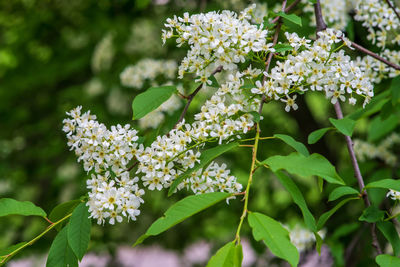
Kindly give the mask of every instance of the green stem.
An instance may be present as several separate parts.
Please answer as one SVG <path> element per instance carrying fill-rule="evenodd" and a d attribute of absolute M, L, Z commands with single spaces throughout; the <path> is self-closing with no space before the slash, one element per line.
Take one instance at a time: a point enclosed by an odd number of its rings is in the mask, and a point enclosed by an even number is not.
<path fill-rule="evenodd" d="M 49 226 L 47 227 L 45 231 L 44 231 L 40 234 L 22 246 L 13 251 L 7 255 L 5 257 L 0 263 L 2 264 L 6 262 L 6 260 L 10 258 L 26 247 L 31 245 L 39 239 L 53 228 L 67 219 L 73 214 L 71 213 L 70 213 L 58 221 L 53 223 Z"/>
<path fill-rule="evenodd" d="M 237 230 L 235 238 L 236 244 L 240 243 L 240 231 L 244 220 L 246 216 L 248 211 L 247 206 L 248 208 L 248 202 L 251 183 L 252 183 L 253 175 L 255 168 L 256 158 L 258 146 L 258 143 L 260 139 L 259 133 L 260 134 L 259 128 L 259 124 L 257 122 L 255 140 L 252 153 L 252 160 L 250 172 L 247 185 L 245 192 L 245 196 L 244 197 L 245 201 L 242 214 L 240 218 L 240 221 Z"/>
<path fill-rule="evenodd" d="M 393 219 L 399 216 L 400 216 L 400 213 L 396 213 L 396 214 L 385 219 L 384 221 L 388 221 Z"/>

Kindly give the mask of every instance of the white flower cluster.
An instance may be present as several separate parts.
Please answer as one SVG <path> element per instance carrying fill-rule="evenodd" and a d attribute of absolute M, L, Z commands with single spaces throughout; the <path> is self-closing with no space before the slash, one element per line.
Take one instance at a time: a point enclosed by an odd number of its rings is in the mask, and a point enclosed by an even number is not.
<path fill-rule="evenodd" d="M 393 10 L 385 1 L 375 0 L 358 0 L 356 7 L 356 14 L 354 18 L 358 21 L 363 21 L 362 25 L 367 28 L 369 33 L 367 37 L 370 40 L 379 47 L 385 47 L 388 41 L 394 44 L 400 45 L 400 33 L 398 29 L 400 21 Z M 396 8 L 397 12 L 400 12 L 400 9 Z"/>
<path fill-rule="evenodd" d="M 290 45 L 295 49 L 287 55 L 287 59 L 282 62 L 277 62 L 275 67 L 269 73 L 263 72 L 268 78 L 266 83 L 256 82 L 256 87 L 251 90 L 253 94 L 264 94 L 271 99 L 280 100 L 286 103 L 285 111 L 289 111 L 292 107 L 295 111 L 298 108 L 295 102 L 296 94 L 291 98 L 289 94 L 308 91 L 308 90 L 324 92 L 334 105 L 338 100 L 345 101 L 346 99 L 345 93 L 350 96 L 348 100 L 350 104 L 355 104 L 356 100 L 355 95 L 359 95 L 365 98 L 364 105 L 368 102 L 374 94 L 372 84 L 366 75 L 340 48 L 348 43 L 341 32 L 329 29 L 318 33 L 319 37 L 312 45 L 311 41 L 304 38 L 299 38 L 296 33 L 285 33 Z M 343 41 L 342 45 L 339 44 Z"/>
<path fill-rule="evenodd" d="M 397 159 L 396 155 L 389 151 L 395 145 L 400 143 L 400 135 L 396 133 L 392 133 L 392 134 L 383 140 L 380 144 L 376 146 L 367 142 L 360 140 L 354 140 L 354 148 L 357 157 L 360 161 L 364 161 L 368 158 L 369 159 L 377 158 L 383 160 L 387 165 L 394 166 L 396 163 Z"/>
<path fill-rule="evenodd" d="M 386 197 L 390 197 L 393 200 L 400 200 L 400 192 L 395 190 L 389 190 L 389 191 L 386 196 Z"/>
<path fill-rule="evenodd" d="M 236 64 L 245 61 L 245 56 L 252 52 L 269 52 L 271 44 L 267 44 L 266 39 L 268 31 L 251 24 L 249 21 L 251 18 L 250 14 L 255 7 L 255 4 L 241 12 L 239 16 L 234 12 L 225 10 L 220 13 L 214 11 L 204 14 L 197 14 L 189 16 L 186 12 L 183 17 L 176 17 L 167 19 L 166 25 L 167 30 L 163 30 L 162 36 L 164 43 L 168 38 L 177 37 L 176 41 L 178 45 L 188 44 L 190 48 L 186 56 L 182 61 L 178 71 L 179 79 L 183 77 L 185 73 L 192 73 L 200 77 L 199 81 L 206 83 L 212 71 L 218 66 L 223 66 L 224 70 L 231 70 L 236 69 Z"/>
<path fill-rule="evenodd" d="M 156 86 L 156 79 L 158 76 L 162 76 L 169 80 L 174 79 L 176 74 L 177 68 L 177 63 L 173 60 L 159 60 L 148 58 L 140 60 L 136 65 L 126 67 L 120 75 L 120 79 L 123 86 L 140 89 L 144 86 L 145 82 L 150 82 L 152 86 Z"/>
<path fill-rule="evenodd" d="M 113 34 L 109 33 L 102 38 L 102 39 L 96 46 L 92 56 L 92 63 L 91 61 L 92 70 L 96 73 L 102 71 L 106 71 L 110 69 L 114 56 L 115 50 L 114 52 L 113 39 Z"/>
<path fill-rule="evenodd" d="M 321 6 L 321 10 L 325 21 L 327 23 L 328 27 L 333 28 L 337 30 L 344 30 L 347 25 L 350 18 L 348 14 L 351 5 L 349 0 L 336 1 L 328 0 L 321 0 L 320 2 Z M 312 4 L 311 5 L 309 0 L 303 0 L 302 2 L 305 4 L 304 11 L 312 14 L 310 15 L 311 21 L 311 25 L 315 27 L 316 23 L 314 12 L 314 8 Z"/>
<path fill-rule="evenodd" d="M 290 238 L 291 242 L 293 243 L 300 253 L 308 249 L 310 249 L 315 242 L 316 241 L 315 236 L 313 232 L 297 224 L 293 229 L 289 229 L 290 228 L 286 227 L 288 229 Z M 326 233 L 325 230 L 322 230 L 317 233 L 321 236 L 322 239 L 324 239 Z"/>
<path fill-rule="evenodd" d="M 251 16 L 251 22 L 257 24 L 262 24 L 264 21 L 264 17 L 268 16 L 268 8 L 267 3 L 263 3 L 255 2 L 256 6 L 255 8 L 251 6 L 249 7 L 250 9 L 249 13 Z"/>
<path fill-rule="evenodd" d="M 165 113 L 166 113 L 170 115 L 181 107 L 181 102 L 180 98 L 176 95 L 172 95 L 169 99 L 156 109 L 145 116 L 143 118 L 139 119 L 139 125 L 141 129 L 151 128 L 155 129 L 164 121 L 165 117 Z"/>
<path fill-rule="evenodd" d="M 102 224 L 107 219 L 110 224 L 114 224 L 116 219 L 120 223 L 123 216 L 136 221 L 136 216 L 140 214 L 139 207 L 143 201 L 141 197 L 144 193 L 143 189 L 139 189 L 137 182 L 139 178 L 131 178 L 128 169 L 128 164 L 135 156 L 135 152 L 137 145 L 135 142 L 138 138 L 136 130 L 132 130 L 129 125 L 112 127 L 109 131 L 105 125 L 97 122 L 96 117 L 88 112 L 81 114 L 81 108 L 80 106 L 67 113 L 71 118 L 64 119 L 64 124 L 63 131 L 67 133 L 68 145 L 75 152 L 78 157 L 78 162 L 82 161 L 85 171 L 93 171 L 91 179 L 87 181 L 87 187 L 90 191 L 88 205 L 91 218 L 97 219 L 97 223 Z"/>

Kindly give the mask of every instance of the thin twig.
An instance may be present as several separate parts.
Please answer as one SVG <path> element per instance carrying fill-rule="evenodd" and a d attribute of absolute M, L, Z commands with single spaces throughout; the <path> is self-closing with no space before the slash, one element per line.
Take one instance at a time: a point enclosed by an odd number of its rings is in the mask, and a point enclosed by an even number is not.
<path fill-rule="evenodd" d="M 364 183 L 355 154 L 352 141 L 350 136 L 345 136 L 345 138 L 352 163 L 359 186 L 361 192 L 364 188 Z M 316 0 L 318 1 L 314 4 L 314 8 L 316 20 L 316 33 L 318 34 L 318 32 L 326 29 L 326 25 L 323 18 L 320 4 L 320 0 Z M 378 254 L 383 254 L 379 244 L 376 233 L 375 228 L 375 224 L 371 222 L 371 228 L 372 244 L 375 248 Z M 334 106 L 336 114 L 338 119 L 343 119 L 343 114 L 340 105 L 339 101 L 337 101 Z M 367 192 L 364 193 L 363 199 L 366 206 L 369 207 L 370 203 Z"/>
<path fill-rule="evenodd" d="M 396 8 L 390 0 L 386 0 L 387 3 L 394 12 L 399 20 L 400 20 L 400 15 L 397 11 Z"/>
<path fill-rule="evenodd" d="M 380 61 L 393 68 L 397 70 L 400 70 L 400 66 L 387 60 L 386 59 L 371 51 L 358 44 L 351 41 L 350 45 L 354 48 Z"/>
<path fill-rule="evenodd" d="M 188 101 L 185 106 L 184 109 L 181 114 L 179 119 L 175 125 L 174 125 L 173 129 L 175 129 L 180 122 L 182 122 L 192 101 L 193 99 L 202 88 L 203 87 L 203 83 L 201 83 L 196 89 L 195 91 L 188 96 L 186 97 Z M 211 76 L 222 71 L 223 69 L 223 67 L 222 66 L 218 66 L 211 74 Z"/>

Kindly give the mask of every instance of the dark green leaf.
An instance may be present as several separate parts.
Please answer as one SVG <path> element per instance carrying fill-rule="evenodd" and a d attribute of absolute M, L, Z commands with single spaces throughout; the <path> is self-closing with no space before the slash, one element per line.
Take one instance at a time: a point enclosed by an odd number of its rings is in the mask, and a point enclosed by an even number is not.
<path fill-rule="evenodd" d="M 213 160 L 217 157 L 226 152 L 239 145 L 240 144 L 236 142 L 232 142 L 232 143 L 222 145 L 206 150 L 202 152 L 200 158 L 200 162 L 195 164 L 194 168 L 189 169 L 175 179 L 170 188 L 168 192 L 168 196 L 172 195 L 175 191 L 176 187 L 185 179 L 191 175 L 194 172 L 206 166 Z"/>
<path fill-rule="evenodd" d="M 210 86 L 212 87 L 219 88 L 220 86 L 214 75 L 211 76 L 207 79 L 210 80 L 212 82 Z"/>
<path fill-rule="evenodd" d="M 386 120 L 391 115 L 395 112 L 395 108 L 393 106 L 391 101 L 387 101 L 386 104 L 383 105 L 380 113 L 380 117 L 382 121 Z"/>
<path fill-rule="evenodd" d="M 347 198 L 349 199 L 345 199 L 340 202 L 333 208 L 327 212 L 323 213 L 320 217 L 317 224 L 317 228 L 318 230 L 322 229 L 328 219 L 341 207 L 348 202 L 352 200 L 360 199 L 358 198 Z"/>
<path fill-rule="evenodd" d="M 273 136 L 283 141 L 287 144 L 292 147 L 298 152 L 302 154 L 307 157 L 308 155 L 309 157 L 309 153 L 305 145 L 297 141 L 290 136 L 282 134 L 276 134 Z"/>
<path fill-rule="evenodd" d="M 252 111 L 248 113 L 251 114 L 253 118 L 253 121 L 257 123 L 261 121 L 260 120 L 261 118 L 259 113 L 255 111 Z"/>
<path fill-rule="evenodd" d="M 1 249 L 0 252 L 0 256 L 4 256 L 9 254 L 19 248 L 26 244 L 28 242 L 22 242 L 11 246 L 7 248 Z"/>
<path fill-rule="evenodd" d="M 308 139 L 308 143 L 310 144 L 314 144 L 320 140 L 325 134 L 327 132 L 333 128 L 331 127 L 327 127 L 329 128 L 324 128 L 316 130 L 309 134 Z"/>
<path fill-rule="evenodd" d="M 396 229 L 392 223 L 388 221 L 385 221 L 381 222 L 377 222 L 376 224 L 378 228 L 382 233 L 385 237 L 390 243 L 392 245 L 393 251 L 396 256 L 399 256 L 400 254 L 400 241 L 398 231 L 397 233 Z"/>
<path fill-rule="evenodd" d="M 50 248 L 46 264 L 46 267 L 78 267 L 78 261 L 68 243 L 67 236 L 67 230 L 68 226 L 62 229 L 57 235 L 54 240 Z"/>
<path fill-rule="evenodd" d="M 63 218 L 67 215 L 71 213 L 78 204 L 81 203 L 81 200 L 72 200 L 58 205 L 50 212 L 49 216 L 49 220 L 53 222 L 57 222 L 59 220 Z M 62 222 L 55 227 L 57 230 L 57 231 L 61 230 L 61 229 L 64 224 Z"/>
<path fill-rule="evenodd" d="M 398 115 L 394 114 L 383 120 L 382 120 L 380 116 L 376 116 L 372 121 L 369 128 L 368 133 L 368 141 L 371 142 L 377 141 L 386 135 L 394 130 L 397 126 L 400 120 Z"/>
<path fill-rule="evenodd" d="M 284 51 L 289 51 L 293 50 L 293 47 L 291 45 L 287 44 L 277 44 L 274 46 L 273 47 L 277 53 L 286 52 Z"/>
<path fill-rule="evenodd" d="M 384 220 L 383 219 L 385 214 L 385 212 L 374 206 L 370 206 L 365 209 L 364 209 L 362 214 L 359 218 L 360 221 L 365 221 L 371 223 L 373 223 Z"/>
<path fill-rule="evenodd" d="M 176 90 L 176 86 L 163 86 L 159 87 L 152 87 L 140 94 L 135 97 L 132 104 L 133 114 L 133 120 L 139 119 L 145 116 L 145 115 L 159 107 L 161 104 L 168 100 L 171 96 Z"/>
<path fill-rule="evenodd" d="M 46 213 L 42 208 L 38 207 L 31 202 L 27 201 L 19 201 L 9 198 L 3 198 L 1 199 L 0 200 L 0 217 L 3 216 L 12 215 L 35 216 L 39 216 L 46 217 Z"/>
<path fill-rule="evenodd" d="M 271 169 L 274 172 L 281 169 L 285 169 L 290 173 L 305 177 L 314 176 L 312 175 L 318 176 L 324 179 L 330 183 L 339 184 L 343 185 L 344 183 L 340 176 L 337 173 L 334 166 L 325 158 L 321 155 L 315 153 L 307 157 L 297 152 L 293 152 L 287 156 L 273 156 L 260 163 L 263 164 L 267 164 Z"/>
<path fill-rule="evenodd" d="M 274 255 L 287 261 L 293 266 L 297 266 L 299 259 L 299 253 L 294 245 L 290 242 L 289 233 L 280 223 L 269 217 L 261 213 L 257 213 L 249 212 L 248 219 L 249 224 L 252 229 L 254 239 L 258 241 L 263 240 L 266 245 L 271 251 Z"/>
<path fill-rule="evenodd" d="M 241 265 L 243 255 L 242 254 L 242 247 L 240 244 L 236 246 L 234 241 L 225 245 L 217 251 L 215 255 L 212 256 L 207 265 L 207 267 L 240 267 Z"/>
<path fill-rule="evenodd" d="M 355 222 L 357 223 L 354 223 L 344 224 L 337 227 L 331 237 L 333 239 L 337 239 L 344 236 L 347 236 L 352 232 L 359 228 L 360 224 L 360 223 Z"/>
<path fill-rule="evenodd" d="M 302 21 L 300 17 L 294 14 L 288 14 L 281 11 L 277 13 L 277 15 L 282 17 L 300 26 L 302 26 Z"/>
<path fill-rule="evenodd" d="M 343 134 L 349 136 L 351 136 L 353 132 L 356 122 L 353 120 L 346 117 L 346 118 L 341 119 L 337 119 L 329 118 L 329 120 L 335 127 L 335 128 Z"/>
<path fill-rule="evenodd" d="M 345 186 L 341 186 L 336 188 L 330 193 L 329 198 L 328 202 L 329 201 L 333 201 L 336 200 L 341 197 L 343 196 L 356 194 L 356 195 L 360 194 L 357 190 L 351 187 Z"/>
<path fill-rule="evenodd" d="M 74 210 L 70 219 L 68 227 L 67 236 L 69 245 L 76 256 L 80 261 L 86 252 L 90 240 L 91 222 L 89 218 L 90 214 L 87 207 L 85 203 L 80 203 Z"/>
<path fill-rule="evenodd" d="M 281 171 L 277 171 L 275 174 L 279 179 L 282 184 L 290 194 L 292 196 L 293 200 L 298 207 L 300 208 L 304 218 L 304 220 L 307 226 L 310 230 L 314 232 L 317 230 L 316 226 L 316 222 L 313 215 L 312 214 L 309 209 L 301 192 L 297 186 L 293 181 L 291 178 L 286 175 Z"/>
<path fill-rule="evenodd" d="M 149 228 L 144 235 L 138 238 L 138 239 L 133 246 L 135 246 L 141 243 L 148 237 L 157 235 L 167 230 L 177 224 L 197 213 L 213 205 L 230 196 L 231 194 L 219 192 L 215 192 L 213 193 L 209 193 L 189 196 L 179 201 L 173 205 L 166 211 L 164 216 L 156 220 Z"/>
<path fill-rule="evenodd" d="M 398 76 L 396 76 L 391 82 L 390 89 L 392 97 L 392 104 L 395 105 L 399 104 L 400 102 L 400 75 Z"/>
<path fill-rule="evenodd" d="M 383 179 L 378 181 L 372 182 L 366 185 L 365 188 L 377 188 L 392 189 L 398 191 L 400 191 L 400 180 L 388 179 Z"/>
<path fill-rule="evenodd" d="M 315 4 L 317 3 L 317 0 L 308 0 L 310 3 Z"/>
<path fill-rule="evenodd" d="M 389 255 L 383 254 L 376 256 L 376 261 L 379 266 L 382 267 L 396 267 L 400 266 L 400 258 Z"/>

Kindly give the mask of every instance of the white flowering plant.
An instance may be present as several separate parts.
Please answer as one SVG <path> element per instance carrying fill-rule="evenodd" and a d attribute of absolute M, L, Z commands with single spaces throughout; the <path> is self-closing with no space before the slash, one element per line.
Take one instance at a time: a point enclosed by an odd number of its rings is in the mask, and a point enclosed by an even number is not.
<path fill-rule="evenodd" d="M 145 83 L 152 86 L 132 100 L 133 120 L 139 120 L 139 128 L 156 128 L 164 118 L 163 112 L 182 110 L 179 118 L 169 131 L 157 135 L 149 144 L 145 144 L 138 128 L 134 128 L 129 124 L 108 127 L 81 106 L 68 111 L 63 126 L 68 146 L 89 176 L 86 182 L 88 194 L 79 199 L 60 204 L 48 215 L 33 203 L 4 198 L 0 200 L 0 214 L 38 215 L 43 217 L 51 224 L 42 234 L 29 242 L 17 244 L 0 256 L 2 265 L 18 252 L 54 228 L 59 231 L 51 245 L 46 266 L 77 266 L 85 254 L 90 240 L 91 224 L 106 225 L 139 220 L 145 192 L 166 190 L 169 196 L 180 191 L 189 191 L 191 195 L 176 202 L 135 241 L 135 247 L 151 236 L 157 236 L 186 219 L 224 200 L 230 202 L 243 200 L 243 208 L 231 241 L 218 250 L 206 266 L 241 266 L 243 257 L 241 244 L 242 228 L 247 223 L 255 240 L 264 242 L 272 254 L 294 266 L 300 265 L 300 254 L 314 246 L 320 253 L 326 235 L 326 223 L 345 204 L 365 202 L 356 220 L 365 222 L 371 230 L 370 236 L 377 263 L 381 266 L 390 266 L 386 262 L 399 262 L 400 240 L 395 227 L 395 220 L 399 214 L 392 214 L 379 206 L 383 201 L 375 189 L 386 189 L 387 196 L 396 201 L 400 199 L 400 182 L 393 178 L 379 178 L 366 184 L 357 159 L 377 158 L 396 171 L 397 156 L 387 150 L 400 142 L 397 134 L 392 134 L 378 146 L 358 140 L 353 143 L 352 136 L 357 121 L 380 112 L 379 118 L 375 119 L 370 142 L 379 140 L 398 127 L 400 94 L 398 88 L 400 68 L 397 64 L 400 53 L 391 46 L 398 43 L 398 10 L 389 0 L 383 8 L 375 1 L 356 1 L 352 7 L 356 11 L 354 19 L 361 22 L 368 32 L 368 38 L 384 51 L 374 53 L 351 40 L 341 31 L 349 18 L 345 16 L 328 19 L 328 23 L 337 25 L 327 28 L 324 18 L 324 10 L 331 10 L 328 16 L 348 7 L 344 4 L 331 8 L 325 0 L 322 4 L 317 0 L 304 1 L 296 0 L 289 4 L 284 0 L 278 11 L 265 14 L 254 3 L 238 13 L 226 10 L 195 14 L 186 13 L 167 19 L 162 34 L 162 42 L 174 43 L 187 53 L 178 65 L 174 60 L 144 59 L 124 69 L 120 75 L 121 85 L 139 90 Z M 345 178 L 324 155 L 309 152 L 309 148 L 291 135 L 267 133 L 262 126 L 269 123 L 264 118 L 263 108 L 271 103 L 280 103 L 284 112 L 298 112 L 302 107 L 299 100 L 307 94 L 320 94 L 334 107 L 337 118 L 329 118 L 331 126 L 313 131 L 308 137 L 308 145 L 315 144 L 331 129 L 343 135 L 348 148 L 349 164 L 353 169 L 352 179 Z M 303 216 L 304 229 L 298 226 L 291 229 L 275 219 L 248 206 L 255 171 L 267 168 L 287 191 Z M 329 191 L 329 201 L 341 200 L 332 208 L 323 212 L 316 220 L 316 213 L 312 213 L 293 176 L 305 177 L 316 176 L 321 190 Z M 242 184 L 225 163 L 216 158 L 229 151 L 240 151 L 251 148 L 251 161 L 246 184 Z M 314 11 L 316 30 L 312 37 L 288 30 L 288 25 L 302 26 L 302 18 L 292 12 L 302 4 L 305 13 Z M 296 151 L 286 155 L 272 155 L 265 159 L 258 157 L 261 144 L 271 140 L 280 140 Z M 211 95 L 192 116 L 188 116 L 188 110 L 194 98 L 208 88 L 212 88 Z M 92 63 L 96 72 L 110 68 L 111 52 L 102 57 L 97 54 Z M 199 85 L 187 95 L 178 80 L 190 77 Z M 344 118 L 341 106 L 344 103 L 361 107 Z M 384 79 L 391 79 L 390 89 L 376 92 L 376 86 Z M 394 255 L 382 251 L 379 245 L 383 242 L 390 242 Z M 99 47 L 112 46 L 112 34 L 104 38 Z M 342 249 L 332 246 L 331 251 L 344 254 Z M 167 81 L 160 85 L 157 80 L 160 75 Z M 182 109 L 180 98 L 187 103 Z M 327 244 L 339 237 L 337 233 Z M 383 16 L 377 16 L 377 12 L 384 12 Z"/>

